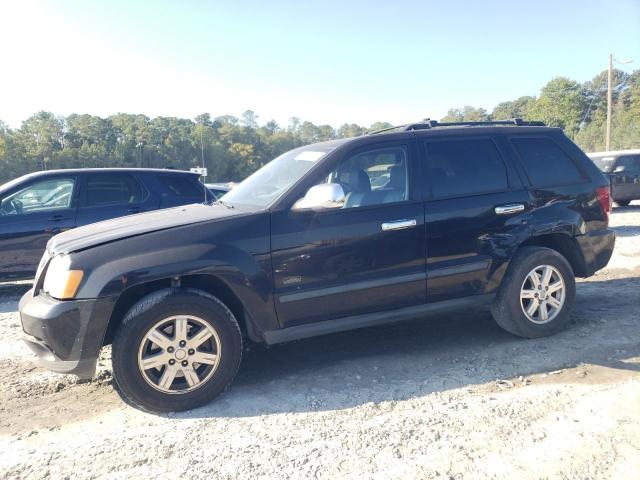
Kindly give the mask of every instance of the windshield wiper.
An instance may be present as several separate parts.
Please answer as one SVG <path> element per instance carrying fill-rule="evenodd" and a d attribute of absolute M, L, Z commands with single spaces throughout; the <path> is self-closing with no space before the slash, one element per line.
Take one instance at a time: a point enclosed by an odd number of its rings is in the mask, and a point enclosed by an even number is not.
<path fill-rule="evenodd" d="M 213 201 L 212 205 L 221 205 L 226 207 L 227 208 L 232 209 L 236 208 L 234 206 L 222 200 L 218 200 L 214 202 Z"/>

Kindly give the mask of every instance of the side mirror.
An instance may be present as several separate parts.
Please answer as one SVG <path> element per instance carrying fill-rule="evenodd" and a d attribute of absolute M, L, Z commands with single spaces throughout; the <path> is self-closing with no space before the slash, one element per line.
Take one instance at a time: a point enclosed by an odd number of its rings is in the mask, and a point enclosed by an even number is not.
<path fill-rule="evenodd" d="M 616 166 L 613 173 L 620 173 L 625 172 L 626 168 L 625 165 L 619 165 L 617 166 Z"/>
<path fill-rule="evenodd" d="M 299 199 L 292 207 L 292 211 L 319 210 L 343 208 L 345 201 L 345 195 L 342 186 L 336 183 L 321 184 L 311 187 L 303 198 Z"/>

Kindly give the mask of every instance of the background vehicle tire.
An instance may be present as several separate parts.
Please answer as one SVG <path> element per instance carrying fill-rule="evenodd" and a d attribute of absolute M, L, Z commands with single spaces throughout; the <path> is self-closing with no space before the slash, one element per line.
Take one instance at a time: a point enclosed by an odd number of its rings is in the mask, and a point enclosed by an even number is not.
<path fill-rule="evenodd" d="M 493 317 L 500 326 L 512 334 L 527 338 L 535 338 L 551 335 L 565 328 L 570 320 L 570 314 L 575 298 L 575 278 L 572 268 L 566 259 L 555 250 L 541 247 L 523 247 L 516 253 L 506 273 L 492 307 Z"/>
<path fill-rule="evenodd" d="M 627 206 L 630 204 L 631 200 L 616 200 L 615 202 L 618 206 L 622 207 Z"/>
<path fill-rule="evenodd" d="M 114 386 L 125 402 L 137 408 L 151 412 L 162 412 L 187 410 L 206 404 L 226 389 L 235 377 L 240 364 L 242 352 L 242 335 L 238 324 L 233 314 L 220 300 L 202 291 L 186 289 L 167 289 L 147 295 L 129 310 L 115 336 L 112 348 L 112 358 Z"/>

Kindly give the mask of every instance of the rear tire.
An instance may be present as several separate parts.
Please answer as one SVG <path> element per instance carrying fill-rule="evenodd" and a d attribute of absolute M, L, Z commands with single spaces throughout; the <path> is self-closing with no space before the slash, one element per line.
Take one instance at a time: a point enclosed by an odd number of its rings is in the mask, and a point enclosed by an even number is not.
<path fill-rule="evenodd" d="M 572 268 L 564 256 L 552 249 L 534 246 L 521 248 L 513 258 L 502 283 L 492 307 L 493 317 L 501 327 L 512 334 L 527 338 L 536 338 L 551 335 L 565 328 L 570 323 L 570 315 L 575 297 L 575 278 Z"/>
<path fill-rule="evenodd" d="M 188 410 L 206 404 L 220 394 L 230 385 L 238 370 L 242 353 L 242 336 L 238 323 L 229 309 L 217 298 L 202 291 L 186 289 L 157 291 L 145 297 L 129 310 L 115 336 L 112 348 L 112 359 L 114 387 L 125 402 L 134 407 L 149 412 L 163 412 Z"/>
<path fill-rule="evenodd" d="M 631 200 L 616 200 L 615 202 L 618 206 L 622 207 L 627 206 L 630 204 Z"/>

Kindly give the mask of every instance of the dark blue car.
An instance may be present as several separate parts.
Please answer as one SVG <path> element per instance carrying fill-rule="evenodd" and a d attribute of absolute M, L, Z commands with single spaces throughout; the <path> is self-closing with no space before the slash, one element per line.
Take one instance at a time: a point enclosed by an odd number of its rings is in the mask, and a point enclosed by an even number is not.
<path fill-rule="evenodd" d="M 0 281 L 33 278 L 47 242 L 53 235 L 75 227 L 130 214 L 195 203 L 212 198 L 198 179 L 198 175 L 186 171 L 142 169 L 115 169 L 75 169 L 38 172 L 26 175 L 0 186 Z"/>

